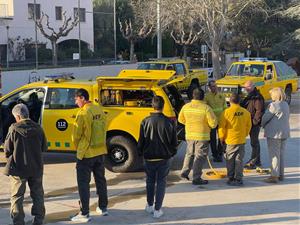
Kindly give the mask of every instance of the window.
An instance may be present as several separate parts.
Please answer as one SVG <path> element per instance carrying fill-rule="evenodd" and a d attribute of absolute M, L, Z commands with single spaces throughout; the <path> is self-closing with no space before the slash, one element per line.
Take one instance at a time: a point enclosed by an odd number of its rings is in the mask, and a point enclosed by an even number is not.
<path fill-rule="evenodd" d="M 79 13 L 80 18 L 80 22 L 86 22 L 86 9 L 84 8 L 80 8 Z M 78 8 L 74 8 L 74 16 L 75 18 L 78 14 Z"/>
<path fill-rule="evenodd" d="M 110 90 L 106 89 L 108 90 L 102 90 L 101 93 L 101 102 L 103 106 L 113 106 L 132 107 L 152 107 L 152 106 L 151 102 L 154 95 L 152 91 L 148 90 Z"/>
<path fill-rule="evenodd" d="M 30 3 L 28 5 L 28 19 L 34 19 L 34 4 Z M 40 19 L 41 14 L 40 9 L 40 4 L 36 4 L 36 19 Z"/>
<path fill-rule="evenodd" d="M 0 4 L 0 17 L 8 17 L 8 4 Z"/>
<path fill-rule="evenodd" d="M 276 69 L 277 75 L 279 80 L 286 79 L 286 77 L 293 77 L 297 76 L 296 72 L 289 66 L 286 63 L 282 62 L 275 62 L 274 64 Z"/>
<path fill-rule="evenodd" d="M 183 64 L 175 64 L 176 75 L 185 75 L 186 73 L 185 68 Z"/>
<path fill-rule="evenodd" d="M 39 100 L 43 102 L 44 98 L 45 92 L 43 88 L 37 88 L 33 89 L 26 89 L 10 96 L 4 100 L 1 104 L 3 106 L 7 106 L 14 105 L 18 103 L 22 103 L 26 104 L 31 101 L 30 100 L 32 96 L 31 94 L 36 93 Z"/>
<path fill-rule="evenodd" d="M 74 100 L 75 95 L 75 91 L 78 89 L 70 88 L 50 88 L 48 92 L 46 101 L 45 106 L 45 108 L 50 109 L 71 109 L 79 107 L 75 104 L 75 98 Z"/>
<path fill-rule="evenodd" d="M 262 77 L 264 73 L 264 70 L 265 66 L 261 64 L 233 64 L 227 74 L 229 76 L 251 76 Z"/>
<path fill-rule="evenodd" d="M 144 70 L 164 70 L 165 66 L 165 64 L 155 63 L 141 63 L 143 64 L 139 64 L 137 69 Z"/>
<path fill-rule="evenodd" d="M 58 6 L 55 7 L 56 20 L 62 20 L 62 7 Z"/>
<path fill-rule="evenodd" d="M 16 93 L 12 95 L 7 98 L 1 103 L 2 109 L 2 120 L 7 122 L 5 122 L 4 130 L 7 130 L 10 125 L 10 124 L 14 122 L 14 119 L 11 112 L 13 108 L 16 104 L 21 103 L 25 104 L 28 108 L 30 117 L 33 121 L 38 122 L 40 118 L 42 106 L 44 101 L 45 91 L 43 88 L 36 88 L 32 89 L 26 89 Z"/>

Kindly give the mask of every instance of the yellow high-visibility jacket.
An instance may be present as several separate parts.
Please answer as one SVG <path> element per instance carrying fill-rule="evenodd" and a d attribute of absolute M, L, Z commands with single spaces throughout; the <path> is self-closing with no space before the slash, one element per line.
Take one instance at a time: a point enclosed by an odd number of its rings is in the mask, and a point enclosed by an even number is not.
<path fill-rule="evenodd" d="M 193 100 L 190 102 L 183 106 L 179 114 L 178 121 L 183 124 L 185 125 L 186 139 L 187 140 L 201 140 L 203 141 L 210 140 L 210 132 L 211 128 L 215 128 L 217 125 L 217 119 L 211 108 L 203 101 L 197 100 Z"/>
<path fill-rule="evenodd" d="M 212 109 L 214 113 L 218 119 L 219 122 L 220 120 L 220 118 L 222 113 L 227 107 L 226 101 L 224 95 L 221 93 L 217 93 L 215 94 L 211 92 L 208 92 L 205 96 L 204 100 Z"/>
<path fill-rule="evenodd" d="M 77 150 L 77 158 L 81 160 L 84 158 L 91 158 L 96 156 L 105 154 L 107 153 L 106 142 L 106 130 L 105 117 L 103 112 L 100 107 L 91 103 L 87 103 L 81 108 L 77 114 L 76 119 L 74 124 L 74 128 L 72 136 L 72 140 Z"/>
<path fill-rule="evenodd" d="M 231 145 L 244 144 L 249 133 L 252 125 L 251 122 L 251 116 L 249 112 L 238 104 L 232 104 L 231 102 L 231 106 L 225 110 L 221 116 L 221 117 L 218 130 L 219 137 L 221 141 L 225 141 L 226 144 Z"/>

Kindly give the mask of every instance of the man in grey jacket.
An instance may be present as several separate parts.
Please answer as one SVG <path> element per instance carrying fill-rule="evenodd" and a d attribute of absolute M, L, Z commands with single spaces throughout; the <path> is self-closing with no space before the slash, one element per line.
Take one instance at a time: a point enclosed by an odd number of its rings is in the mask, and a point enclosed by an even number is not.
<path fill-rule="evenodd" d="M 32 224 L 35 225 L 39 225 L 43 224 L 45 213 L 44 198 L 44 194 L 42 182 L 43 172 L 43 165 L 42 152 L 47 150 L 47 141 L 44 133 L 41 127 L 36 123 L 29 119 L 29 111 L 25 104 L 18 104 L 13 108 L 12 113 L 15 118 L 16 122 L 10 126 L 9 131 L 4 144 L 4 150 L 7 161 L 4 174 L 10 176 L 11 182 L 11 216 L 14 225 L 23 225 L 25 224 L 24 220 L 25 216 L 23 209 L 23 201 L 26 188 L 26 183 L 28 183 L 30 189 L 30 193 L 33 203 L 31 212 L 34 217 Z"/>

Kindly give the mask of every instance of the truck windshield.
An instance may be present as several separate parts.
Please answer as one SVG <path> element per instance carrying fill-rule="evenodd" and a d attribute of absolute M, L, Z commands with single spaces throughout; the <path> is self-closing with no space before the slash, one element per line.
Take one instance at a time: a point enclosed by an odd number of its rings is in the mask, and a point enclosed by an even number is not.
<path fill-rule="evenodd" d="M 164 70 L 165 68 L 165 64 L 157 63 L 142 63 L 138 65 L 137 69 L 142 70 Z"/>
<path fill-rule="evenodd" d="M 226 75 L 229 76 L 249 76 L 262 77 L 264 73 L 264 68 L 265 66 L 261 64 L 233 64 L 229 70 Z"/>

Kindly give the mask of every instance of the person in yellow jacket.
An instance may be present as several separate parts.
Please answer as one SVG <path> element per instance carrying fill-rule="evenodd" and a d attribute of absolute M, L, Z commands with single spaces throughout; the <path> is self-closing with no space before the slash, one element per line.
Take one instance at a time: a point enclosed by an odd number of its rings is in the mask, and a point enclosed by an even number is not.
<path fill-rule="evenodd" d="M 245 152 L 245 148 L 246 138 L 249 134 L 251 127 L 251 116 L 249 112 L 245 109 L 239 105 L 240 99 L 240 95 L 233 93 L 230 98 L 230 107 L 225 110 L 221 116 L 219 127 L 218 131 L 221 142 L 226 144 L 225 159 L 226 159 L 227 175 L 228 179 L 227 184 L 239 186 L 243 185 L 243 160 Z"/>
<path fill-rule="evenodd" d="M 178 121 L 185 125 L 187 148 L 185 157 L 183 167 L 181 171 L 181 177 L 185 179 L 189 180 L 189 173 L 193 167 L 193 179 L 192 183 L 195 185 L 207 184 L 209 182 L 201 178 L 202 173 L 202 169 L 207 157 L 209 148 L 210 132 L 211 129 L 217 127 L 217 119 L 211 108 L 203 101 L 204 97 L 204 90 L 197 88 L 193 90 L 193 98 L 191 102 L 184 105 L 179 114 Z"/>
<path fill-rule="evenodd" d="M 219 122 L 222 112 L 227 108 L 227 104 L 225 98 L 223 94 L 218 92 L 218 88 L 216 82 L 212 80 L 208 82 L 208 85 L 210 92 L 206 93 L 205 97 L 204 99 L 207 104 L 211 107 Z M 210 136 L 210 145 L 214 163 L 215 162 L 222 162 L 222 152 L 223 154 L 222 144 L 220 143 L 220 139 L 217 139 L 217 134 L 218 126 L 215 128 L 211 129 Z"/>
<path fill-rule="evenodd" d="M 89 185 L 92 171 L 94 176 L 98 197 L 99 195 L 98 206 L 96 209 L 96 214 L 108 215 L 107 208 L 108 203 L 107 190 L 107 185 L 105 177 L 104 160 L 104 155 L 107 154 L 106 143 L 106 127 L 104 114 L 100 107 L 89 101 L 89 93 L 84 89 L 78 89 L 75 93 L 75 103 L 79 106 L 80 110 L 77 114 L 72 135 L 72 140 L 77 150 L 77 161 L 76 165 L 77 177 L 77 182 L 80 200 L 80 212 L 77 214 L 71 217 L 71 221 L 78 222 L 86 222 L 90 221 L 89 210 L 90 186 Z"/>

